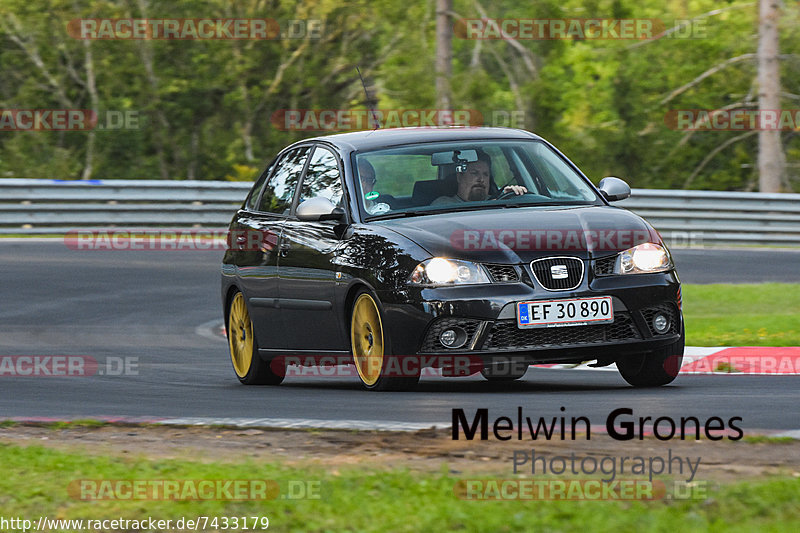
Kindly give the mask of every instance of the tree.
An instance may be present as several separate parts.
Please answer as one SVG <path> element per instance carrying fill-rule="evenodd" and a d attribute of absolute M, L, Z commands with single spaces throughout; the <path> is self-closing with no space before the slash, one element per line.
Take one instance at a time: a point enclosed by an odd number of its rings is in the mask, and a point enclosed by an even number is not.
<path fill-rule="evenodd" d="M 757 54 L 758 66 L 758 96 L 759 110 L 762 115 L 766 111 L 774 111 L 780 109 L 780 98 L 781 88 L 779 64 L 779 39 L 778 24 L 780 13 L 780 0 L 760 0 L 759 13 L 759 41 Z M 767 130 L 761 129 L 758 134 L 759 149 L 758 154 L 759 190 L 763 192 L 778 192 L 783 188 L 786 162 L 781 141 L 780 129 Z"/>
<path fill-rule="evenodd" d="M 452 102 L 450 82 L 452 75 L 452 49 L 453 27 L 451 20 L 452 0 L 436 0 L 436 60 L 435 58 L 437 108 L 441 110 L 452 110 Z"/>

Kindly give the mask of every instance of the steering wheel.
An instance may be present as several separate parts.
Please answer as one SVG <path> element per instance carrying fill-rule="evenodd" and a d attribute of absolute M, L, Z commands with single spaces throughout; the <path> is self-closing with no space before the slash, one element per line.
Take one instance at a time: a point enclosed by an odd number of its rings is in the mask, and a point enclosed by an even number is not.
<path fill-rule="evenodd" d="M 493 199 L 498 200 L 500 200 L 522 195 L 518 195 L 512 190 L 507 191 L 503 191 L 501 190 L 498 195 Z M 529 194 L 534 194 L 529 191 L 524 193 L 522 194 L 524 195 Z"/>

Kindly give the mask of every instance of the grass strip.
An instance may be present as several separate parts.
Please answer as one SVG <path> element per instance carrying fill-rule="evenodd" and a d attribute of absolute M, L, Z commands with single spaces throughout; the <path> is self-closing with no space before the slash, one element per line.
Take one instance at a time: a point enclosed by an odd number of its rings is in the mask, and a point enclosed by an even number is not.
<path fill-rule="evenodd" d="M 686 344 L 692 346 L 800 346 L 800 284 L 765 283 L 761 284 L 720 284 L 700 285 L 686 284 L 682 286 L 684 316 L 687 335 Z"/>
<path fill-rule="evenodd" d="M 713 489 L 702 499 L 643 502 L 593 501 L 524 501 L 484 502 L 459 500 L 453 493 L 454 484 L 467 475 L 454 475 L 444 466 L 437 472 L 423 473 L 394 469 L 360 467 L 325 468 L 313 465 L 293 469 L 278 463 L 256 463 L 249 461 L 221 463 L 180 460 L 152 460 L 145 457 L 114 458 L 38 447 L 0 444 L 0 464 L 4 465 L 0 485 L 0 506 L 3 518 L 16 517 L 38 520 L 39 516 L 67 519 L 103 519 L 124 518 L 138 520 L 148 517 L 176 520 L 181 517 L 268 516 L 270 531 L 336 531 L 579 531 L 800 531 L 800 482 L 793 478 L 773 478 L 750 482 L 740 482 Z M 83 502 L 68 491 L 70 484 L 85 480 L 275 480 L 279 486 L 319 483 L 319 498 L 242 501 L 103 500 Z"/>

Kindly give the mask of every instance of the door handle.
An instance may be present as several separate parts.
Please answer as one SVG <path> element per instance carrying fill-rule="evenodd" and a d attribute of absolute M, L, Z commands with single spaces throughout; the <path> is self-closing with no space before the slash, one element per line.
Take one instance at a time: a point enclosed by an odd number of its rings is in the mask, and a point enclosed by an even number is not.
<path fill-rule="evenodd" d="M 290 244 L 286 242 L 282 242 L 279 247 L 279 255 L 282 257 L 286 257 L 288 253 L 291 248 Z"/>
<path fill-rule="evenodd" d="M 231 248 L 234 248 L 240 251 L 244 249 L 247 239 L 245 235 L 238 235 L 229 237 L 230 241 Z"/>

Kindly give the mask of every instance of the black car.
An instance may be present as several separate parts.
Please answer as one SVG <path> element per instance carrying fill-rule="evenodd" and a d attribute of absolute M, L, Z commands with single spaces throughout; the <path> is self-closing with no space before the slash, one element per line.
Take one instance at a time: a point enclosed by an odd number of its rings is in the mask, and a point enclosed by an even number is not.
<path fill-rule="evenodd" d="M 624 379 L 634 386 L 659 386 L 673 381 L 683 360 L 684 338 L 680 283 L 669 252 L 658 234 L 643 218 L 608 203 L 630 196 L 630 188 L 619 178 L 604 178 L 597 187 L 555 147 L 530 132 L 500 128 L 408 128 L 339 134 L 300 141 L 284 149 L 260 176 L 230 224 L 230 245 L 222 264 L 222 301 L 232 361 L 238 379 L 244 384 L 279 384 L 293 356 L 352 362 L 364 387 L 375 391 L 412 388 L 426 367 L 440 367 L 446 375 L 481 372 L 488 380 L 520 379 L 530 364 L 595 362 L 596 367 L 615 363 Z"/>

